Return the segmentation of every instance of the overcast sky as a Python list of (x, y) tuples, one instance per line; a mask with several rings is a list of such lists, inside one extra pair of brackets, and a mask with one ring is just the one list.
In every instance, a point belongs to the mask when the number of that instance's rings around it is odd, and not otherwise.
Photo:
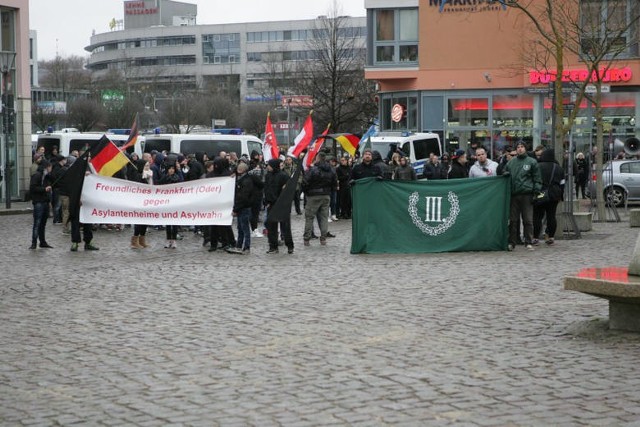
[[(40, 60), (54, 58), (57, 53), (62, 56), (78, 55), (83, 56), (89, 55), (83, 48), (88, 45), (93, 29), (97, 33), (108, 32), (111, 19), (123, 19), (123, 0), (29, 0), (30, 10), (30, 29), (38, 32), (38, 56)], [(212, 24), (309, 19), (328, 14), (333, 0), (183, 0), (184, 3), (198, 4), (197, 24)], [(365, 16), (364, 0), (337, 0), (342, 15)]]

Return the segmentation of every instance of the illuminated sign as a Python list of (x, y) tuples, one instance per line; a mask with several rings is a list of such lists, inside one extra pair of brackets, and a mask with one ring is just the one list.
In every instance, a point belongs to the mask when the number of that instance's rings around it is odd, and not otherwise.
[[(628, 67), (623, 68), (616, 68), (600, 69), (599, 72), (594, 72), (590, 74), (588, 70), (584, 69), (574, 70), (563, 70), (561, 80), (563, 82), (595, 82), (600, 81), (604, 83), (613, 82), (629, 82), (632, 78), (632, 70)], [(542, 84), (548, 84), (557, 80), (557, 70), (539, 71), (531, 70), (529, 73), (529, 80), (531, 85)]]
[[(440, 13), (447, 12), (471, 12), (488, 11), (506, 9), (506, 0), (429, 0), (429, 5), (432, 6), (439, 7)], [(497, 6), (496, 3), (498, 3), (502, 6)]]
[(157, 14), (160, 8), (153, 6), (155, 7), (147, 7), (145, 0), (135, 0), (133, 1), (127, 1), (124, 3), (125, 15), (144, 15)]

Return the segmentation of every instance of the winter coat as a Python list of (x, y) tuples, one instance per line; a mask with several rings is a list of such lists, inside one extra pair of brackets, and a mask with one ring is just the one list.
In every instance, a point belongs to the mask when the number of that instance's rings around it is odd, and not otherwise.
[(250, 208), (252, 205), (253, 183), (253, 178), (246, 173), (236, 177), (236, 182), (234, 203), (233, 210), (236, 213), (243, 209)]
[(466, 166), (460, 163), (456, 160), (454, 160), (451, 165), (451, 169), (448, 173), (448, 179), (463, 178), (468, 178), (468, 170)]
[(335, 173), (327, 162), (321, 161), (306, 172), (303, 189), (307, 196), (320, 196), (331, 195), (331, 192), (337, 190), (337, 177)]
[(504, 172), (509, 172), (511, 179), (511, 195), (534, 194), (540, 192), (542, 188), (542, 185), (540, 171), (537, 161), (529, 156), (525, 153), (514, 157), (505, 165)]
[(400, 165), (395, 168), (393, 179), (398, 180), (408, 181), (417, 180), (417, 176), (414, 169), (411, 165), (407, 164), (404, 166)]
[(31, 176), (29, 190), (32, 201), (34, 203), (50, 202), (51, 197), (51, 193), (46, 191), (46, 187), (51, 186), (52, 182), (51, 175), (47, 173), (46, 169), (41, 166), (37, 169), (36, 173)]
[(542, 190), (548, 189), (549, 200), (558, 202), (563, 200), (564, 186), (564, 176), (565, 172), (555, 159), (555, 154), (553, 149), (547, 149), (543, 151), (538, 164), (540, 169), (542, 184)]

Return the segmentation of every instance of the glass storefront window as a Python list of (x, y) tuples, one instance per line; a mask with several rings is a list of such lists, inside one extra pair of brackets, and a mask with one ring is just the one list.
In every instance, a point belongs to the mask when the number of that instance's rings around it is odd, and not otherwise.
[[(399, 96), (391, 98), (384, 98), (382, 101), (382, 118), (381, 129), (385, 130), (402, 131), (418, 131), (418, 97), (416, 93), (411, 95), (403, 96)], [(396, 122), (391, 119), (393, 106), (397, 104), (401, 105), (404, 109), (405, 113), (400, 121)]]
[(512, 95), (501, 95), (493, 97), (493, 105), (492, 110), (493, 116), (493, 125), (500, 128), (529, 127), (533, 126), (533, 110), (534, 95), (526, 94), (514, 94)]
[(448, 101), (448, 126), (483, 126), (485, 127), (489, 125), (488, 116), (488, 98), (450, 98)]

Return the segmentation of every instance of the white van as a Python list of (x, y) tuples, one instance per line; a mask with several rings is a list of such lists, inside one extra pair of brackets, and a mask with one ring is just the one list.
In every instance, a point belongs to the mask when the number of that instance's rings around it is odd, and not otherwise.
[(215, 158), (222, 150), (228, 153), (234, 152), (240, 157), (244, 155), (250, 157), (252, 151), (256, 151), (262, 155), (262, 141), (255, 136), (251, 135), (196, 134), (157, 134), (145, 136), (144, 152), (151, 152), (155, 150), (159, 152), (163, 152), (180, 153), (184, 155), (194, 154), (200, 152), (206, 153), (209, 158)]
[[(124, 145), (128, 139), (128, 135), (124, 135), (103, 133), (85, 133), (63, 132), (55, 132), (51, 133), (38, 134), (37, 146), (45, 146), (45, 156), (50, 154), (54, 146), (58, 148), (59, 154), (67, 157), (73, 150), (84, 151), (93, 146), (105, 135), (118, 146)], [(134, 146), (126, 148), (127, 153), (131, 153), (136, 152), (140, 157), (142, 153), (143, 138), (138, 135), (138, 141)]]
[(409, 157), (411, 165), (415, 170), (419, 178), (423, 178), (425, 163), (429, 161), (430, 153), (435, 153), (439, 158), (442, 154), (442, 145), (438, 134), (429, 132), (425, 133), (389, 132), (381, 132), (370, 138), (371, 144), (371, 149), (380, 153), (383, 158), (387, 157), (389, 152), (392, 152), (399, 148)]

